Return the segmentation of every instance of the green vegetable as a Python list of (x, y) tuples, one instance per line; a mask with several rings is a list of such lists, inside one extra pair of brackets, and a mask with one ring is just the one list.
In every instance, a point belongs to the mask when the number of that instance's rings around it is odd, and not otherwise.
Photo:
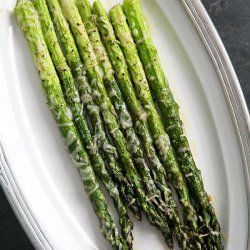
[[(139, 168), (142, 175), (143, 182), (145, 183), (146, 189), (150, 199), (154, 199), (154, 196), (160, 194), (155, 192), (155, 187), (150, 175), (150, 172), (145, 162), (143, 152), (141, 148), (140, 143), (137, 137), (132, 128), (132, 122), (131, 118), (129, 114), (126, 110), (126, 106), (122, 103), (122, 107), (117, 103), (113, 103), (120, 123), (120, 128), (124, 131), (126, 135), (129, 133), (130, 137), (126, 136), (126, 140), (128, 150), (137, 163), (136, 166)], [(76, 4), (79, 10), (79, 12), (82, 18), (92, 46), (97, 58), (101, 57), (99, 53), (105, 52), (99, 47), (102, 46), (99, 34), (97, 28), (91, 19), (92, 19), (91, 12), (88, 10), (91, 10), (90, 6), (88, 1), (83, 0), (77, 0)], [(105, 65), (101, 64), (103, 72), (103, 79), (106, 84), (111, 81), (115, 81), (113, 74), (108, 71), (113, 69), (110, 66), (112, 65)], [(109, 75), (106, 76), (107, 71)], [(101, 56), (103, 57), (103, 53)], [(101, 59), (104, 60), (104, 58)]]
[(73, 0), (60, 0), (60, 4), (65, 17), (68, 21), (75, 39), (78, 46), (79, 52), (86, 68), (86, 72), (89, 79), (92, 90), (96, 92), (94, 96), (94, 101), (99, 105), (102, 116), (105, 123), (115, 145), (124, 167), (126, 171), (126, 175), (134, 186), (139, 201), (143, 210), (152, 224), (156, 226), (165, 234), (169, 233), (168, 223), (160, 217), (153, 205), (151, 201), (147, 199), (141, 183), (141, 179), (135, 168), (129, 153), (126, 148), (125, 139), (119, 128), (116, 118), (116, 114), (106, 92), (103, 84), (100, 70), (92, 47), (78, 11)]
[(115, 225), (111, 216), (108, 211), (104, 195), (100, 189), (87, 155), (81, 143), (80, 139), (69, 114), (67, 106), (65, 102), (59, 80), (54, 67), (49, 53), (44, 40), (37, 14), (34, 7), (30, 1), (26, 0), (17, 1), (15, 12), (18, 23), (24, 33), (29, 45), (36, 67), (42, 81), (43, 88), (46, 95), (48, 104), (61, 133), (65, 141), (66, 146), (75, 165), (79, 170), (86, 191), (89, 195), (90, 200), (101, 224), (101, 230), (105, 236), (111, 243), (114, 248), (119, 249), (126, 249), (126, 243), (124, 243)]
[(118, 39), (128, 66), (137, 96), (143, 106), (144, 110), (146, 111), (148, 124), (156, 146), (158, 148), (161, 159), (169, 175), (169, 178), (174, 184), (183, 206), (185, 217), (191, 225), (196, 235), (198, 231), (196, 221), (196, 216), (190, 200), (187, 188), (174, 156), (173, 150), (170, 145), (168, 136), (165, 131), (158, 113), (155, 107), (144, 70), (138, 54), (137, 49), (132, 37), (126, 21), (126, 17), (123, 12), (121, 5), (117, 5), (110, 10), (110, 17), (113, 24), (115, 33)]
[[(91, 12), (91, 7), (88, 0), (77, 0), (76, 3), (83, 21), (87, 32), (98, 62), (101, 69), (105, 86), (109, 94), (109, 96), (118, 116), (120, 124), (120, 127), (124, 134), (126, 139), (127, 145), (128, 150), (136, 161), (137, 165), (140, 170), (144, 184), (146, 187), (147, 195), (157, 206), (161, 206), (163, 210), (171, 210), (170, 213), (172, 213), (172, 209), (169, 209), (169, 204), (162, 200), (160, 191), (155, 185), (154, 181), (151, 176), (150, 170), (145, 162), (143, 152), (141, 148), (140, 142), (134, 130), (132, 120), (122, 96), (120, 90), (114, 77), (114, 73), (112, 67), (105, 49), (103, 45), (97, 28), (93, 20), (93, 16)], [(145, 142), (146, 154), (150, 162), (153, 166), (158, 168), (160, 163), (157, 157), (154, 149), (152, 145), (152, 140), (149, 133), (145, 137)], [(160, 187), (164, 197), (169, 195), (169, 188), (162, 188), (162, 184)], [(147, 130), (145, 124), (141, 124), (141, 130)], [(156, 183), (158, 182), (158, 178), (155, 177)], [(175, 203), (173, 201), (172, 205)]]
[(169, 134), (172, 145), (176, 153), (182, 171), (190, 188), (192, 195), (196, 201), (196, 203), (200, 205), (203, 217), (205, 220), (205, 224), (211, 233), (210, 237), (215, 241), (211, 244), (215, 244), (218, 249), (223, 249), (221, 239), (219, 222), (218, 222), (215, 211), (209, 201), (208, 195), (205, 190), (200, 170), (197, 167), (194, 161), (187, 138), (183, 130), (183, 124), (180, 118), (178, 105), (175, 101), (166, 78), (158, 56), (157, 51), (153, 43), (149, 30), (142, 12), (139, 0), (125, 0), (123, 5), (132, 34), (137, 46), (151, 89), (155, 96), (161, 112), (163, 119), (166, 132)]
[(91, 89), (85, 75), (85, 71), (73, 37), (67, 22), (63, 15), (62, 11), (58, 2), (58, 0), (46, 0), (56, 29), (68, 63), (71, 69), (73, 75), (76, 81), (76, 84), (78, 89), (84, 106), (86, 111), (89, 116), (93, 126), (94, 130), (96, 144), (100, 146), (103, 151), (108, 163), (107, 167), (117, 183), (121, 194), (123, 199), (133, 212), (137, 219), (141, 218), (140, 212), (139, 205), (135, 198), (135, 194), (132, 186), (128, 179), (124, 176), (118, 163), (116, 159), (117, 152), (114, 150), (113, 146), (109, 144), (105, 133), (100, 115), (98, 106), (93, 102), (92, 97)]
[(72, 74), (64, 56), (58, 41), (50, 15), (45, 0), (34, 0), (33, 3), (38, 13), (44, 37), (53, 62), (61, 80), (61, 82), (66, 101), (71, 110), (73, 117), (72, 118), (80, 136), (82, 143), (86, 148), (95, 172), (105, 186), (113, 200), (119, 216), (119, 220), (122, 230), (123, 235), (127, 243), (131, 248), (133, 239), (132, 232), (133, 225), (129, 218), (126, 209), (121, 199), (117, 188), (107, 170), (104, 162), (98, 151), (97, 145), (93, 143), (91, 134), (89, 130), (87, 122), (83, 115), (83, 107), (77, 90), (74, 81)]
[[(120, 119), (120, 124), (127, 138), (130, 139), (130, 146), (132, 150), (138, 153), (140, 160), (141, 156), (139, 145), (139, 143), (132, 125), (132, 121), (130, 115), (124, 102), (120, 90), (114, 77), (114, 74), (112, 66), (105, 49), (102, 43), (96, 26), (94, 23), (95, 19), (91, 13), (90, 3), (86, 0), (77, 0), (76, 3), (82, 18), (85, 23), (85, 27), (94, 50), (104, 79), (104, 82), (110, 98)], [(180, 222), (176, 206), (171, 194), (171, 190), (169, 189), (165, 179), (166, 174), (157, 156), (154, 148), (152, 145), (152, 140), (147, 128), (147, 126), (143, 121), (139, 120), (137, 127), (143, 143), (145, 147), (146, 154), (151, 164), (153, 174), (152, 175), (155, 182), (161, 191), (165, 202), (163, 203), (158, 195), (159, 190), (156, 191), (156, 187), (151, 184), (151, 195), (149, 187), (148, 192), (149, 196), (157, 195), (154, 200), (156, 203), (159, 198), (162, 209), (167, 212), (169, 217), (174, 220), (177, 237), (183, 241), (183, 245), (185, 245), (186, 237), (180, 226)], [(146, 182), (152, 178), (146, 176), (143, 182)], [(139, 107), (138, 104), (133, 107)], [(135, 154), (134, 157), (138, 158)]]
[[(110, 59), (115, 70), (117, 74), (117, 78), (131, 112), (136, 120), (139, 121), (143, 120), (145, 122), (144, 116), (137, 101), (127, 68), (127, 65), (122, 52), (116, 39), (111, 25), (108, 19), (104, 9), (99, 1), (95, 1), (93, 7), (93, 11), (97, 16), (97, 21), (100, 33), (102, 34), (103, 41), (106, 46)], [(191, 225), (193, 225), (197, 230), (197, 226), (195, 222), (196, 219), (194, 211), (189, 200), (188, 193), (185, 187), (185, 184), (180, 173), (173, 154), (172, 154), (169, 162), (169, 155), (165, 160), (162, 156), (163, 162), (167, 168), (172, 170), (171, 175), (173, 171), (177, 172), (174, 177), (176, 178), (174, 183), (178, 189), (181, 196), (181, 200), (184, 204), (184, 209), (189, 220)], [(155, 135), (155, 132), (159, 134), (159, 128), (156, 127), (152, 134)], [(136, 125), (137, 126), (142, 122), (137, 122)], [(165, 134), (164, 128), (162, 133)], [(165, 149), (162, 147), (161, 152)], [(161, 136), (157, 135), (158, 139)], [(145, 131), (143, 133), (145, 138)], [(173, 164), (175, 165), (170, 165), (169, 163)]]

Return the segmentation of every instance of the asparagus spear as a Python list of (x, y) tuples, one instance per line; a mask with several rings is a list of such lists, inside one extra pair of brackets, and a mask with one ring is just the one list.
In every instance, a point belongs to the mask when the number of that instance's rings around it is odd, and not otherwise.
[(183, 124), (180, 118), (178, 105), (175, 101), (169, 85), (160, 62), (157, 51), (153, 43), (149, 30), (142, 12), (139, 0), (125, 0), (123, 5), (132, 34), (137, 46), (151, 89), (155, 96), (162, 115), (166, 132), (168, 132), (172, 144), (177, 156), (182, 171), (191, 190), (191, 193), (201, 208), (206, 225), (211, 231), (212, 236), (218, 249), (223, 249), (221, 240), (219, 223), (214, 210), (209, 201), (208, 196), (205, 190), (200, 170), (197, 167), (193, 158), (187, 138), (183, 129)]
[[(94, 101), (99, 105), (102, 116), (117, 149), (119, 156), (120, 156), (128, 177), (133, 184), (135, 188), (137, 196), (143, 210), (146, 214), (151, 224), (159, 228), (165, 235), (169, 233), (169, 227), (165, 220), (159, 216), (151, 201), (147, 199), (141, 183), (141, 179), (137, 172), (129, 153), (126, 148), (126, 145), (124, 137), (119, 128), (116, 118), (116, 114), (104, 88), (101, 75), (94, 52), (76, 6), (73, 0), (60, 0), (60, 4), (64, 15), (68, 21), (78, 46), (79, 51), (86, 68), (87, 75), (91, 83), (91, 89), (97, 93), (94, 97)], [(172, 246), (172, 238), (167, 238), (169, 244)]]
[(88, 194), (93, 207), (101, 223), (101, 230), (105, 236), (110, 242), (115, 249), (126, 249), (126, 245), (118, 232), (111, 216), (108, 211), (104, 195), (100, 189), (88, 157), (81, 143), (80, 139), (69, 114), (67, 106), (65, 102), (59, 80), (54, 67), (44, 40), (37, 14), (34, 7), (30, 1), (26, 0), (22, 0), (17, 2), (15, 13), (18, 23), (24, 33), (29, 45), (36, 67), (42, 81), (43, 88), (46, 95), (49, 107), (52, 113), (62, 135), (65, 140), (65, 143), (74, 164), (79, 170), (85, 189)]
[(83, 65), (74, 40), (71, 32), (67, 22), (63, 15), (62, 11), (59, 4), (57, 0), (47, 0), (48, 7), (49, 7), (54, 24), (56, 29), (68, 63), (71, 69), (73, 75), (76, 81), (76, 84), (78, 89), (84, 106), (91, 120), (97, 140), (96, 144), (100, 144), (108, 163), (108, 167), (111, 174), (114, 178), (118, 185), (121, 194), (123, 199), (130, 208), (137, 219), (141, 220), (139, 205), (135, 198), (135, 194), (132, 186), (128, 179), (124, 176), (118, 163), (116, 159), (116, 150), (114, 151), (112, 146), (109, 143), (104, 130), (101, 118), (99, 112), (99, 108), (95, 104), (92, 99), (91, 93), (91, 89), (84, 73)]
[[(82, 18), (85, 23), (85, 27), (88, 33), (91, 43), (96, 54), (97, 60), (102, 71), (105, 85), (110, 97), (118, 115), (123, 118), (122, 124), (126, 124), (125, 134), (132, 138), (136, 138), (135, 132), (132, 126), (132, 120), (122, 96), (114, 75), (114, 72), (106, 51), (101, 41), (101, 39), (96, 26), (94, 22), (94, 18), (91, 12), (91, 8), (88, 0), (77, 0), (76, 3)], [(163, 205), (165, 211), (167, 211), (169, 217), (174, 221), (176, 234), (182, 246), (186, 246), (186, 236), (181, 227), (178, 212), (174, 201), (172, 197), (171, 192), (165, 179), (166, 174), (164, 169), (156, 154), (155, 150), (152, 144), (152, 139), (149, 133), (146, 123), (141, 120), (138, 120), (138, 117), (134, 117), (137, 122), (137, 129), (144, 145), (145, 150), (151, 166), (152, 176), (159, 189), (161, 190), (163, 198), (166, 204)], [(134, 110), (140, 106), (135, 98)], [(141, 113), (140, 107), (137, 113)]]
[(119, 221), (122, 229), (122, 233), (129, 247), (132, 248), (132, 243), (133, 239), (132, 232), (133, 225), (129, 218), (125, 207), (122, 201), (118, 190), (107, 170), (104, 162), (98, 151), (97, 146), (93, 143), (91, 134), (89, 130), (87, 122), (82, 113), (83, 108), (80, 99), (78, 92), (75, 86), (74, 79), (59, 44), (45, 0), (34, 0), (33, 3), (38, 13), (41, 26), (44, 37), (53, 62), (61, 80), (61, 82), (66, 101), (72, 112), (73, 118), (72, 118), (80, 136), (82, 143), (87, 150), (95, 172), (103, 183), (113, 200), (119, 216)]
[[(101, 40), (97, 27), (93, 21), (93, 17), (91, 13), (91, 7), (88, 0), (77, 0), (76, 3), (77, 6), (82, 19), (84, 21), (85, 27), (97, 58), (97, 60), (102, 71), (103, 81), (108, 92), (112, 103), (115, 108), (117, 114), (120, 121), (120, 127), (125, 135), (126, 141), (128, 145), (128, 151), (131, 151), (132, 156), (142, 165), (141, 170), (141, 174), (143, 177), (145, 185), (147, 188), (147, 195), (158, 205), (166, 206), (165, 202), (161, 201), (160, 192), (157, 188), (151, 176), (150, 171), (145, 162), (143, 152), (141, 148), (140, 142), (133, 128), (132, 119), (128, 111), (125, 103), (122, 98), (121, 93), (114, 77), (113, 69)], [(154, 166), (157, 158), (153, 158), (152, 153), (155, 153), (153, 148), (147, 149), (147, 153), (149, 152), (151, 153), (147, 155), (151, 161), (154, 160)], [(147, 141), (151, 140), (150, 135)]]

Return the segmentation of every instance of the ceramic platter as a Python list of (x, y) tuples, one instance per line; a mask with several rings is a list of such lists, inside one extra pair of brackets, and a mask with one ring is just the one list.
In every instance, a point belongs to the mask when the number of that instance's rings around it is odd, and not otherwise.
[[(246, 250), (249, 246), (249, 166), (250, 162), (249, 147), (249, 120), (248, 113), (238, 81), (223, 45), (203, 6), (199, 0), (142, 0), (143, 8), (161, 58), (162, 63), (175, 97), (181, 108), (181, 113), (196, 162), (202, 172), (206, 189), (213, 198), (213, 204), (216, 209), (223, 233), (225, 249), (232, 250)], [(23, 227), (36, 249), (80, 250), (101, 249), (110, 249), (109, 245), (99, 232), (99, 225), (84, 190), (79, 176), (66, 153), (63, 142), (46, 104), (27, 44), (16, 22), (13, 12), (15, 0), (0, 0), (0, 112), (1, 116), (0, 129), (1, 150), (0, 155), (0, 181), (10, 203)], [(136, 250), (166, 249), (162, 236), (144, 219), (142, 223), (134, 222), (134, 245)], [(103, 0), (107, 9), (119, 1)]]

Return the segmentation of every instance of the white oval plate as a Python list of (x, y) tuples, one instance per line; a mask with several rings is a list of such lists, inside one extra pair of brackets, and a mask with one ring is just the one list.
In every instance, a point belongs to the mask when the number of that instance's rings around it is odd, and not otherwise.
[[(248, 248), (249, 212), (248, 196), (249, 192), (249, 121), (248, 112), (236, 76), (223, 46), (208, 16), (199, 0), (170, 0), (162, 1), (142, 0), (143, 8), (148, 21), (166, 73), (177, 101), (180, 105), (182, 115), (195, 159), (202, 172), (206, 189), (212, 197), (222, 229), (226, 249), (236, 250), (244, 250)], [(33, 63), (25, 40), (17, 25), (13, 12), (15, 1), (0, 0), (1, 9), (0, 18), (0, 108), (1, 118), (0, 127), (1, 149), (0, 181), (16, 214), (34, 245), (38, 249), (73, 249), (110, 249), (109, 245), (99, 232), (99, 225), (84, 190), (77, 172), (73, 167), (64, 147), (61, 137), (47, 107)], [(135, 249), (153, 250), (167, 249), (160, 234), (144, 220), (141, 224), (135, 221), (134, 238)], [(110, 8), (116, 1), (105, 0), (105, 6)]]

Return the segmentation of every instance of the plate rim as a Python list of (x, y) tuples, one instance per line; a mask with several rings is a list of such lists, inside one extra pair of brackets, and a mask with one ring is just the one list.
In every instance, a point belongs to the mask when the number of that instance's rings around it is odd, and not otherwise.
[(248, 108), (239, 82), (231, 61), (222, 41), (216, 29), (201, 0), (196, 1), (194, 0), (181, 0), (182, 3), (201, 38), (211, 58), (214, 67), (217, 72), (220, 84), (223, 90), (224, 95), (228, 105), (240, 148), (241, 155), (243, 164), (247, 195), (248, 211), (248, 230), (247, 249), (250, 249), (250, 135), (250, 120)]
[[(202, 0), (180, 0), (183, 6), (191, 20), (208, 52), (218, 76), (220, 84), (222, 87), (227, 104), (230, 110), (231, 116), (237, 136), (244, 168), (244, 173), (246, 185), (248, 204), (248, 232), (247, 249), (250, 248), (250, 180), (250, 120), (247, 105), (239, 82), (229, 57), (218, 33), (201, 1)], [(0, 183), (7, 198), (16, 216), (31, 242), (36, 249), (47, 250), (53, 249), (53, 247), (42, 230), (29, 209), (12, 173), (7, 159), (4, 152), (4, 147), (0, 139)]]

